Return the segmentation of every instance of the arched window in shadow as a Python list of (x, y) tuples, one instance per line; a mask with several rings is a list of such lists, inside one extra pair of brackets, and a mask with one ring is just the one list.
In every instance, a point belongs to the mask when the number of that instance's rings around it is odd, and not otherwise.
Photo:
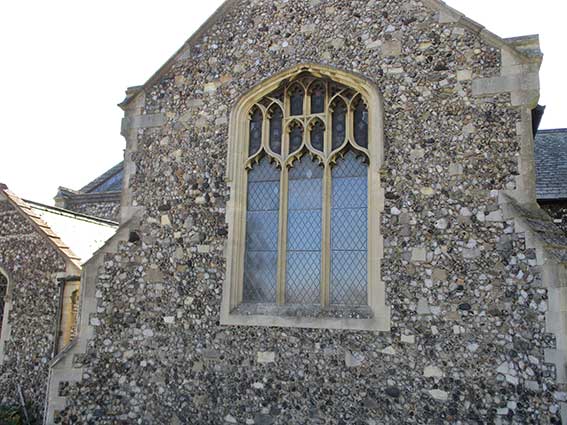
[(7, 321), (7, 318), (4, 318), (4, 314), (7, 292), (8, 284), (8, 280), (6, 276), (0, 271), (0, 335), (1, 333), (2, 327), (5, 321)]
[(62, 281), (60, 294), (61, 298), (59, 320), (59, 332), (56, 353), (60, 352), (78, 335), (77, 322), (79, 310), (80, 281), (78, 277), (67, 279)]

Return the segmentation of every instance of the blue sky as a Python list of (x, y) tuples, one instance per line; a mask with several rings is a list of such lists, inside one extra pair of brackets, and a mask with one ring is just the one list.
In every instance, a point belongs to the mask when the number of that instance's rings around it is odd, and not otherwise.
[[(158, 3), (148, 0), (100, 0), (96, 2), (69, 0), (19, 0), (0, 2), (0, 34), (2, 58), (0, 73), (3, 83), (0, 111), (2, 126), (0, 181), (5, 183), (19, 196), (50, 204), (59, 185), (78, 189), (122, 159), (124, 140), (119, 134), (122, 111), (115, 105), (120, 102), (127, 87), (143, 83), (164, 63), (220, 4), (221, 0), (196, 1), (162, 0)], [(563, 45), (567, 32), (562, 18), (567, 7), (559, 0), (540, 0), (536, 7), (533, 1), (521, 0), (447, 0), (449, 4), (502, 37), (539, 33), (545, 58), (541, 76), (542, 84), (541, 103), (549, 106), (541, 128), (567, 127), (567, 89), (562, 75), (567, 66)]]

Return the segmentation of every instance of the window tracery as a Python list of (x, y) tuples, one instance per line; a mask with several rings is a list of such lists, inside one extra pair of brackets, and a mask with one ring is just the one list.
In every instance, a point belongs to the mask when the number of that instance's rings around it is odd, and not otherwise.
[(385, 290), (380, 274), (380, 264), (383, 253), (379, 216), (384, 207), (384, 193), (380, 186), (380, 171), (383, 153), (383, 109), (380, 95), (372, 83), (356, 75), (320, 65), (302, 63), (260, 83), (252, 90), (242, 96), (231, 112), (228, 151), (227, 181), (230, 189), (230, 199), (227, 205), (228, 238), (225, 254), (227, 267), (222, 296), (221, 323), (226, 325), (378, 330), (390, 330), (390, 311), (385, 302)]

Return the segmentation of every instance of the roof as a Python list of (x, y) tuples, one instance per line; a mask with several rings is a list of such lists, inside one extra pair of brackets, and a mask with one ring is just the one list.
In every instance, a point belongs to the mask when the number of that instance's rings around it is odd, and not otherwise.
[(539, 130), (536, 136), (535, 142), (536, 182), (536, 190), (538, 200), (552, 200), (567, 199), (567, 129), (561, 129)]
[(58, 208), (48, 206), (30, 201), (23, 200), (9, 190), (6, 185), (0, 183), (0, 193), (23, 215), (29, 220), (32, 224), (61, 254), (75, 265), (80, 268), (82, 263), (86, 262), (98, 248), (102, 246), (115, 232), (118, 227), (116, 223)]
[(80, 258), (71, 249), (50, 227), (31, 207), (28, 203), (24, 201), (9, 190), (6, 185), (0, 183), (0, 194), (4, 195), (8, 201), (13, 206), (29, 220), (32, 224), (61, 254), (79, 268), (80, 268)]
[[(470, 19), (455, 9), (449, 6), (443, 0), (425, 0), (424, 4), (436, 10), (449, 15), (462, 25), (476, 32), (485, 40), (492, 45), (501, 48), (507, 49), (527, 61), (535, 60), (536, 62), (540, 62), (542, 57), (538, 47), (534, 48), (534, 41), (539, 47), (539, 41), (538, 36), (526, 36), (504, 39), (496, 35), (485, 29), (485, 27)], [(137, 95), (153, 85), (169, 72), (176, 62), (190, 54), (191, 50), (198, 42), (203, 35), (218, 22), (234, 7), (238, 4), (238, 0), (225, 0), (221, 5), (173, 55), (142, 85), (130, 87), (126, 92), (126, 98), (118, 105), (125, 110), (128, 105)]]
[(63, 241), (68, 244), (81, 260), (82, 263), (86, 262), (116, 231), (118, 227), (117, 223), (91, 216), (80, 214), (67, 210), (48, 206), (30, 201), (26, 201), (37, 215), (47, 223), (56, 234), (60, 236)]
[(514, 216), (520, 220), (533, 234), (541, 243), (547, 255), (559, 263), (567, 265), (567, 236), (562, 229), (558, 227), (546, 213), (534, 203), (521, 205), (508, 195), (503, 195), (514, 212)]
[(120, 192), (122, 189), (122, 184), (124, 168), (123, 161), (122, 161), (89, 183), (77, 192), (84, 193)]

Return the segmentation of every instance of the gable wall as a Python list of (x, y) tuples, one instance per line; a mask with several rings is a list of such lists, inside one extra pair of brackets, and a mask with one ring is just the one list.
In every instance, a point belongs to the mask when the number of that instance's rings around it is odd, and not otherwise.
[[(85, 355), (76, 357), (75, 367), (85, 367), (83, 381), (71, 388), (63, 421), (92, 419), (98, 424), (123, 423), (264, 423), (268, 424), (419, 423), (430, 421), (491, 422), (513, 417), (524, 423), (558, 423), (558, 407), (554, 366), (545, 364), (544, 349), (554, 347), (554, 337), (545, 331), (547, 300), (534, 250), (526, 245), (525, 235), (503, 216), (498, 200), (499, 191), (517, 189), (520, 157), (529, 126), (529, 104), (482, 79), (502, 77), (505, 56), (470, 30), (416, 1), (256, 1), (241, 1), (190, 50), (180, 54), (172, 70), (131, 104), (127, 114), (126, 208), (142, 209), (142, 218), (136, 226), (142, 242), (122, 244), (117, 254), (108, 255), (96, 281), (98, 313), (90, 318), (94, 336)], [(381, 224), (385, 247), (382, 271), (392, 323), (390, 333), (219, 326), (226, 234), (228, 116), (237, 99), (261, 81), (298, 63), (318, 63), (361, 74), (377, 86), (384, 99), (386, 144), (382, 180), (386, 202)]]
[(30, 414), (37, 419), (42, 419), (48, 373), (48, 362), (52, 359), (55, 336), (55, 328), (58, 304), (58, 292), (55, 274), (65, 271), (65, 264), (60, 255), (34, 228), (26, 219), (7, 202), (0, 200), (0, 267), (8, 274), (9, 282), (7, 300), (9, 307), (8, 317), (3, 318), (8, 325), (9, 332), (3, 346), (0, 345), (0, 404), (8, 404), (19, 405), (17, 386), (21, 386), (26, 401), (31, 405)]
[(74, 202), (71, 200), (67, 201), (64, 208), (68, 209), (75, 212), (113, 221), (119, 221), (120, 213), (120, 203), (118, 199), (114, 199), (109, 201), (103, 201), (87, 202), (80, 200)]

